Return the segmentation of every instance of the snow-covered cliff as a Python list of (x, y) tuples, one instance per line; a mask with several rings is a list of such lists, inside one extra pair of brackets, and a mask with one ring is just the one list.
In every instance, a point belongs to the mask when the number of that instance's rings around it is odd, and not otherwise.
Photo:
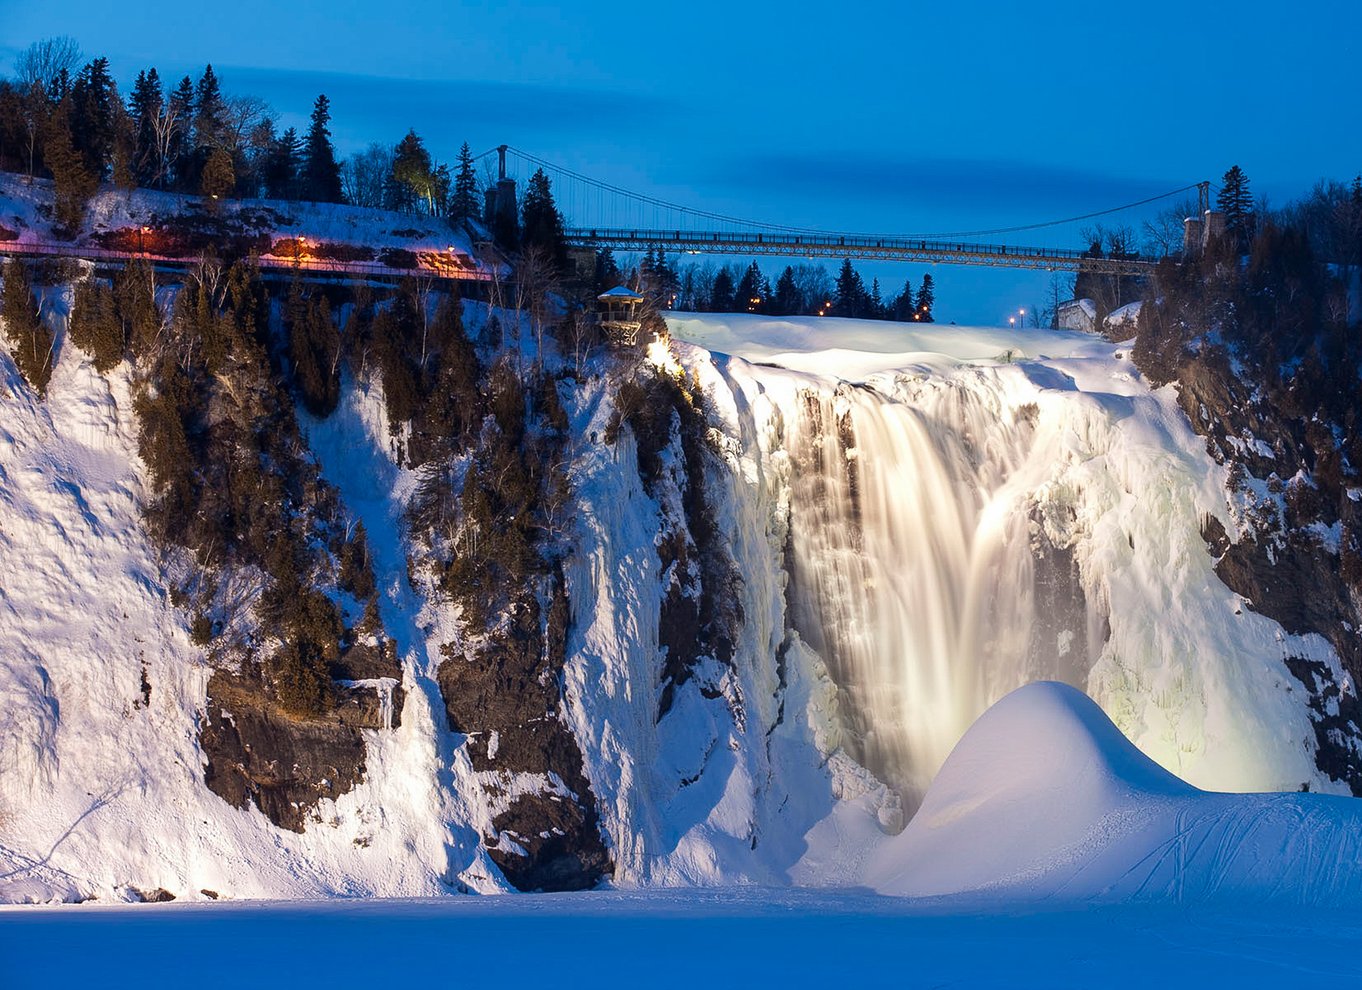
[[(555, 386), (568, 422), (561, 454), (570, 496), (552, 536), (567, 616), (559, 639), (546, 635), (533, 690), (510, 665), (495, 692), (556, 699), (541, 711), (498, 710), (516, 732), (456, 733), (443, 665), (480, 654), (458, 652), (460, 611), (411, 568), (410, 503), (432, 474), (402, 460), (379, 387), (344, 377), (339, 407), (324, 418), (299, 417), (308, 448), (348, 514), (367, 530), (382, 626), (401, 671), (400, 711), (342, 728), (363, 745), (353, 787), (322, 776), (312, 785), (336, 791), (296, 810), (302, 831), (279, 828), (246, 799), (235, 808), (205, 784), (204, 726), (231, 724), (232, 712), (209, 702), (212, 666), (171, 597), (166, 555), (142, 524), (148, 479), (138, 456), (127, 364), (103, 377), (59, 332), (57, 367), (45, 402), (0, 358), (0, 900), (396, 894), (510, 890), (513, 857), (568, 857), (586, 877), (604, 861), (613, 884), (861, 883), (865, 858), (899, 831), (968, 724), (1011, 689), (1041, 677), (1082, 686), (1146, 755), (1199, 787), (1339, 791), (1314, 765), (1315, 733), (1284, 658), (1305, 655), (1341, 682), (1339, 660), (1320, 636), (1293, 636), (1249, 609), (1217, 579), (1203, 533), (1208, 518), (1236, 531), (1222, 476), (1166, 391), (1150, 391), (1118, 347), (1078, 334), (711, 317), (672, 320), (676, 343), (635, 365), (605, 354)], [(50, 318), (62, 329), (67, 295), (50, 293)], [(542, 719), (567, 734), (534, 748)], [(598, 828), (601, 854), (580, 841)], [(264, 726), (289, 721), (263, 708)]]

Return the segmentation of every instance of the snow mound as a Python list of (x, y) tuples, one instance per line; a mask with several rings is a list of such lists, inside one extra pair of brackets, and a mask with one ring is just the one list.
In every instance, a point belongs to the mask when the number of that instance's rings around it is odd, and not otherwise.
[(1198, 790), (1154, 763), (1131, 744), (1093, 701), (1076, 689), (1056, 682), (1036, 682), (1013, 691), (982, 715), (953, 750), (906, 830), (872, 856), (866, 878), (879, 892), (924, 897), (978, 891), (1037, 898), (1197, 901), (1222, 898), (1276, 900), (1313, 904), (1362, 903), (1362, 806), (1351, 799), (1302, 793), (1224, 794)]

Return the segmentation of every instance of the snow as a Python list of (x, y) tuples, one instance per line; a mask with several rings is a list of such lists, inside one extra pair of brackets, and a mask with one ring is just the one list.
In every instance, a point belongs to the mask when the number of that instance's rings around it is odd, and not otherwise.
[(1197, 790), (1160, 767), (1133, 746), (1090, 699), (1071, 686), (1038, 681), (1014, 691), (986, 712), (957, 744), (907, 829), (879, 849), (868, 870), (868, 882), (881, 892), (917, 897), (983, 890), (1027, 899), (1196, 901), (1218, 899), (1242, 905), (1251, 901), (1353, 905), (1362, 900), (1362, 871), (1355, 868), (1362, 850), (1362, 804), (1350, 798), (1310, 794), (1218, 794)]
[(270, 985), (372, 988), (392, 982), (395, 973), (412, 985), (438, 985), (451, 979), (470, 986), (639, 987), (1022, 987), (1283, 986), (1352, 985), (1362, 974), (1356, 949), (1362, 930), (1357, 914), (1330, 910), (1127, 904), (1019, 908), (977, 899), (946, 905), (874, 896), (861, 891), (816, 892), (747, 887), (720, 891), (618, 892), (512, 898), (190, 905), (176, 903), (117, 908), (90, 906), (0, 911), (0, 953), (9, 990), (57, 986), (238, 988), (245, 974), (267, 974)]
[[(1217, 579), (1199, 531), (1206, 515), (1235, 528), (1217, 468), (1165, 389), (1152, 392), (1116, 346), (1083, 334), (763, 317), (672, 315), (674, 347), (660, 366), (681, 368), (706, 390), (715, 454), (710, 472), (716, 521), (735, 554), (744, 617), (731, 671), (712, 669), (678, 689), (672, 711), (658, 722), (659, 522), (681, 512), (675, 490), (645, 491), (631, 435), (603, 443), (617, 384), (599, 363), (563, 392), (573, 436), (569, 468), (575, 494), (565, 571), (572, 612), (562, 715), (578, 741), (616, 868), (613, 900), (543, 900), (545, 916), (627, 916), (679, 916), (710, 938), (721, 900), (658, 893), (659, 887), (757, 885), (764, 891), (730, 909), (738, 916), (808, 918), (844, 911), (847, 928), (913, 942), (939, 909), (860, 895), (789, 892), (790, 886), (916, 893), (979, 889), (1031, 898), (1059, 888), (1054, 858), (1016, 838), (963, 874), (959, 846), (930, 852), (920, 824), (950, 806), (978, 837), (989, 819), (967, 814), (965, 785), (926, 787), (968, 728), (993, 702), (1038, 676), (1063, 676), (1084, 689), (1149, 760), (1198, 786), (1230, 791), (1340, 790), (1314, 767), (1314, 727), (1281, 657), (1307, 656), (1342, 679), (1338, 658), (1319, 636), (1294, 636), (1249, 610)], [(561, 789), (552, 774), (474, 773), (462, 737), (449, 731), (434, 676), (440, 645), (458, 637), (455, 617), (407, 581), (403, 512), (420, 477), (396, 465), (379, 390), (346, 379), (339, 410), (323, 422), (299, 417), (324, 473), (369, 533), (385, 630), (398, 647), (404, 702), (398, 729), (367, 733), (366, 779), (336, 801), (324, 801), (302, 835), (279, 831), (255, 810), (234, 810), (204, 788), (197, 730), (210, 670), (164, 595), (163, 559), (142, 530), (139, 505), (145, 495), (125, 368), (103, 379), (75, 348), (62, 346), (47, 402), (37, 402), (0, 355), (0, 569), (12, 578), (0, 584), (0, 902), (92, 898), (110, 904), (162, 886), (180, 899), (428, 896), (509, 889), (483, 845), (505, 794)], [(989, 647), (1007, 662), (983, 664), (954, 625), (952, 677), (941, 678), (897, 651), (852, 669), (918, 680), (947, 701), (922, 720), (871, 706), (872, 718), (919, 732), (900, 781), (879, 780), (854, 759), (847, 697), (814, 647), (789, 628), (787, 550), (822, 548), (844, 576), (845, 545), (801, 539), (801, 456), (814, 408), (850, 417), (858, 429), (854, 464), (872, 464), (883, 534), (872, 569), (884, 594), (976, 602), (1025, 576), (1026, 549), (1037, 534), (1073, 552), (1094, 627), (1110, 622), (1109, 638), (1060, 629), (1038, 669), (1004, 643)], [(1131, 775), (1112, 738), (1056, 702), (1052, 742), (1107, 782), (1076, 781), (1081, 814), (1055, 824), (1055, 847), (1072, 851), (1111, 808), (1145, 808), (1158, 841), (1183, 822), (1189, 840), (1235, 838), (1245, 861), (1217, 858), (1217, 890), (1261, 888), (1267, 877), (1244, 869), (1283, 848), (1282, 822), (1318, 818), (1319, 799), (1292, 796), (1246, 799), (1146, 786), (1152, 769)], [(1168, 877), (1151, 866), (1140, 889), (1115, 871), (1136, 846), (1117, 833), (1066, 888), (1076, 895), (1147, 895)], [(897, 538), (894, 499), (932, 509), (933, 499), (955, 501), (959, 538), (948, 546)], [(279, 916), (303, 926), (327, 923), (343, 907), (237, 913), (246, 930), (268, 933)], [(980, 921), (1004, 942), (1020, 931), (1058, 939), (1059, 922)], [(1326, 889), (1283, 867), (1301, 896), (1356, 897), (1346, 875)], [(1319, 846), (1355, 857), (1351, 834), (1332, 824), (1307, 834)], [(184, 919), (189, 945), (199, 909), (182, 903), (135, 917)], [(1266, 921), (1233, 916), (1223, 938), (1272, 930)], [(1132, 915), (1115, 913), (1093, 935), (1113, 945)], [(453, 917), (502, 919), (507, 909), (451, 907)], [(1035, 604), (1017, 595), (1017, 633), (1035, 623)], [(1067, 791), (1013, 768), (1063, 808)], [(409, 909), (442, 932), (444, 906)], [(1162, 914), (1147, 924), (1176, 940), (1179, 920)], [(1001, 793), (1018, 816), (1048, 805)], [(894, 621), (899, 643), (915, 644), (916, 623)], [(1264, 823), (1258, 830), (1229, 827), (1250, 811)], [(376, 906), (380, 929), (405, 909)], [(150, 705), (139, 704), (143, 664), (152, 687)], [(955, 919), (941, 930), (958, 936), (975, 922)], [(510, 347), (530, 346), (504, 319)], [(65, 296), (47, 300), (60, 328)], [(932, 860), (909, 879), (897, 865)], [(52, 939), (90, 935), (54, 925)], [(465, 324), (478, 328), (478, 308), (466, 303)], [(911, 563), (921, 579), (895, 583)], [(1211, 882), (1188, 873), (1193, 893)], [(83, 908), (61, 918), (100, 918)]]
[[(1088, 609), (1091, 655), (1057, 661), (1058, 645), (1028, 661), (1000, 643), (1002, 662), (985, 662), (967, 644), (941, 678), (894, 654), (873, 661), (883, 677), (900, 663), (904, 685), (927, 683), (939, 702), (905, 719), (891, 703), (875, 711), (875, 724), (935, 733), (906, 747), (919, 755), (904, 775), (922, 788), (972, 721), (1007, 692), (1039, 676), (1069, 680), (1090, 694), (1134, 743), (1161, 765), (1199, 786), (1235, 791), (1267, 790), (1345, 792), (1314, 766), (1315, 736), (1302, 696), (1281, 659), (1289, 654), (1318, 660), (1341, 679), (1341, 662), (1322, 637), (1289, 635), (1277, 623), (1246, 609), (1217, 576), (1199, 530), (1204, 517), (1217, 517), (1231, 533), (1237, 528), (1225, 494), (1225, 474), (1187, 423), (1171, 388), (1151, 392), (1122, 347), (1087, 335), (1059, 331), (898, 325), (849, 320), (677, 315), (670, 326), (683, 364), (703, 383), (748, 485), (735, 496), (758, 498), (779, 569), (793, 495), (791, 461), (811, 394), (856, 424), (860, 452), (885, 504), (876, 622), (898, 613), (912, 615), (923, 595), (987, 604), (998, 588), (1025, 588), (1029, 564), (1023, 537), (1033, 526), (1074, 555)], [(977, 505), (954, 521), (960, 540), (903, 539), (898, 503)], [(907, 446), (868, 428), (877, 418), (910, 416), (926, 421), (926, 442)], [(1022, 607), (1008, 623), (985, 611), (980, 617), (1021, 639), (1033, 613)], [(920, 623), (908, 622), (902, 635), (880, 626), (910, 645), (921, 641)], [(959, 680), (958, 664), (976, 665), (971, 679)], [(832, 553), (852, 557), (860, 550), (832, 544)], [(1011, 361), (997, 352), (1004, 341), (1016, 349)]]
[(1142, 306), (1142, 302), (1136, 301), (1114, 309), (1106, 316), (1106, 322), (1109, 328), (1121, 328), (1133, 331), (1137, 323)]
[(874, 373), (905, 368), (923, 361), (926, 355), (937, 355), (960, 361), (1079, 356), (1103, 349), (1103, 342), (1086, 334), (1069, 331), (968, 328), (939, 324), (901, 324), (882, 321), (803, 317), (777, 318), (750, 315), (668, 313), (668, 325), (674, 337), (713, 351), (742, 357), (754, 363), (778, 365), (782, 368), (854, 381), (863, 380)]
[[(471, 277), (487, 277), (479, 273), (478, 252), (467, 233), (443, 219), (334, 204), (259, 199), (224, 201), (216, 206), (216, 216), (225, 222), (240, 221), (254, 233), (264, 233), (274, 240), (303, 238), (313, 245), (366, 247), (378, 252), (392, 247), (422, 254), (422, 265)], [(0, 240), (0, 252), (51, 249), (88, 257), (101, 252), (93, 235), (122, 230), (136, 233), (145, 225), (204, 214), (202, 198), (145, 189), (127, 191), (104, 186), (90, 199), (83, 228), (72, 243), (59, 243), (51, 229), (52, 182), (41, 178), (28, 182), (23, 176), (0, 172), (0, 225), (16, 236)], [(378, 271), (383, 267), (377, 261), (348, 263), (310, 258), (308, 265), (339, 270)], [(160, 257), (155, 250), (155, 232), (139, 236), (138, 251), (145, 247), (151, 257)], [(293, 261), (292, 252), (280, 259), (264, 259), (282, 265)]]

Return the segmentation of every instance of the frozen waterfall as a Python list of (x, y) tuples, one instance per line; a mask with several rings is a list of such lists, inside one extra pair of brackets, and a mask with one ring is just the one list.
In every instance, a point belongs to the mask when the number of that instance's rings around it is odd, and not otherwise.
[[(855, 753), (864, 764), (911, 796), (921, 795), (963, 731), (994, 699), (1038, 676), (1083, 684), (1092, 658), (1085, 652), (1087, 617), (1081, 589), (1071, 582), (1058, 595), (1037, 594), (1036, 581), (1055, 577), (1038, 565), (1032, 494), (1014, 481), (1032, 450), (1035, 409), (1007, 412), (985, 402), (979, 392), (957, 387), (920, 389), (913, 403), (892, 400), (869, 388), (842, 385), (834, 389), (802, 388), (784, 437), (790, 460), (789, 623), (825, 659), (845, 695), (844, 714)], [(1063, 613), (1068, 638), (1035, 642), (1055, 621), (1037, 622), (1037, 598)]]

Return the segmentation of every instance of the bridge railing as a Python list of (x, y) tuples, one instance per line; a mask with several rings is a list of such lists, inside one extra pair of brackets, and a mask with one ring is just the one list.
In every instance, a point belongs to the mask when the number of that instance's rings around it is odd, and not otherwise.
[(835, 234), (821, 235), (768, 232), (735, 232), (631, 229), (627, 228), (576, 228), (565, 231), (568, 242), (577, 246), (633, 249), (662, 248), (688, 253), (781, 255), (786, 256), (854, 257), (870, 260), (916, 260), (931, 262), (1093, 271), (1114, 274), (1148, 274), (1157, 262), (1146, 258), (1096, 258), (1078, 250), (892, 237)]
[[(253, 259), (262, 269), (295, 270), (308, 273), (370, 276), (379, 278), (430, 277), (448, 281), (483, 282), (492, 280), (491, 272), (483, 269), (456, 268), (452, 266), (437, 268), (430, 267), (402, 268), (386, 265), (379, 262), (351, 261), (311, 257), (287, 258), (261, 254)], [(155, 264), (188, 267), (196, 264), (202, 259), (192, 256), (173, 256), (144, 251), (132, 251), (86, 245), (13, 240), (0, 242), (0, 255), (57, 258), (108, 262), (142, 260)]]

